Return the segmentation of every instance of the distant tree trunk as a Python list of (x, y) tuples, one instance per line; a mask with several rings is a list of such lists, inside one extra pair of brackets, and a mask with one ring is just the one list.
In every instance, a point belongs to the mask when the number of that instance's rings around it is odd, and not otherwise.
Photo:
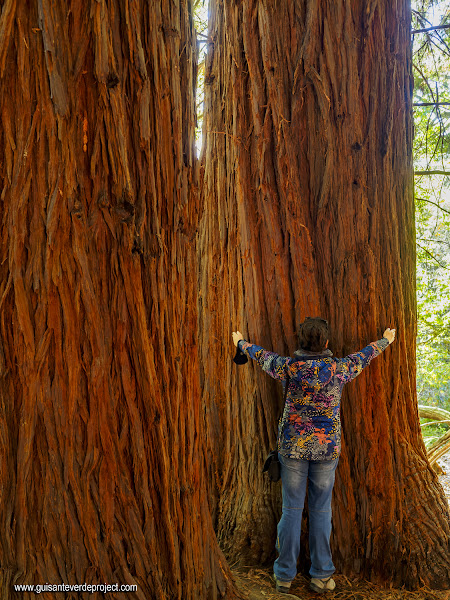
[(231, 360), (235, 351), (230, 333), (238, 328), (248, 340), (285, 356), (297, 349), (295, 326), (307, 316), (323, 316), (331, 322), (330, 348), (341, 357), (381, 337), (385, 326), (397, 328), (398, 340), (346, 389), (342, 399), (343, 445), (334, 496), (333, 556), (338, 570), (415, 586), (425, 583), (438, 587), (449, 586), (449, 514), (443, 491), (427, 459), (419, 425), (415, 377), (416, 304), (415, 299), (415, 236), (413, 194), (410, 10), (408, 1), (351, 2), (246, 0), (238, 3), (210, 0), (210, 42), (206, 68), (205, 143), (203, 154), (203, 216), (200, 235), (200, 359), (204, 405), (209, 417), (208, 440), (216, 532), (229, 560), (255, 564), (274, 558), (275, 526), (280, 514), (280, 488), (264, 481), (261, 470), (266, 453), (276, 444), (276, 420), (282, 407), (281, 387), (253, 364), (237, 367)]
[(14, 596), (12, 583), (103, 583), (138, 584), (138, 592), (125, 596), (145, 599), (234, 597), (228, 569), (213, 532), (206, 491), (196, 334), (196, 232), (199, 216), (198, 179), (194, 151), (195, 42), (189, 1), (97, 0), (78, 2), (2, 0), (0, 23), (0, 116), (1, 233), (0, 460), (1, 478), (0, 511), (0, 588), (2, 599)]

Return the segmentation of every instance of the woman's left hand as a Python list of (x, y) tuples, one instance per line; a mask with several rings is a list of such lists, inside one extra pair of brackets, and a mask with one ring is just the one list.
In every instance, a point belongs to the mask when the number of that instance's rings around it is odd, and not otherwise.
[(232, 332), (233, 341), (236, 348), (239, 341), (239, 340), (244, 339), (243, 335), (238, 331), (234, 332)]

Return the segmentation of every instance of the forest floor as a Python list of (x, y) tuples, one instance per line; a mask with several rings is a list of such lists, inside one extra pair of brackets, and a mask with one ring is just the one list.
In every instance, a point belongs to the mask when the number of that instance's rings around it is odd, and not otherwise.
[[(450, 590), (445, 591), (431, 590), (424, 588), (414, 591), (379, 586), (368, 581), (355, 578), (349, 578), (343, 575), (337, 574), (334, 577), (336, 584), (335, 592), (329, 592), (323, 596), (328, 600), (450, 600)], [(246, 600), (286, 600), (297, 597), (302, 600), (313, 600), (322, 596), (309, 590), (309, 578), (298, 574), (291, 587), (292, 594), (281, 594), (276, 592), (271, 568), (261, 569), (246, 567), (232, 569), (237, 588)], [(439, 478), (450, 506), (450, 452), (438, 461), (444, 472)]]
[(333, 576), (336, 583), (336, 590), (321, 595), (309, 590), (309, 578), (298, 574), (291, 587), (292, 594), (283, 594), (276, 592), (271, 568), (265, 570), (243, 567), (232, 570), (237, 588), (246, 600), (287, 600), (297, 598), (301, 600), (313, 600), (321, 597), (327, 600), (450, 600), (450, 590), (431, 590), (425, 587), (415, 591), (385, 587), (368, 581), (337, 574)]

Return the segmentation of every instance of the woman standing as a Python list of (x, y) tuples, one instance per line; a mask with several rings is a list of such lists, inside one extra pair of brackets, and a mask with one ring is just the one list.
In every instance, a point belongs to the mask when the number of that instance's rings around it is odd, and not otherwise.
[(278, 524), (276, 547), (279, 555), (274, 564), (274, 575), (277, 592), (289, 593), (292, 581), (297, 573), (297, 562), (300, 550), (300, 533), (303, 507), (308, 483), (309, 535), (311, 562), (311, 589), (320, 593), (335, 589), (335, 583), (331, 576), (335, 570), (332, 560), (330, 546), (331, 524), (331, 499), (341, 446), (340, 403), (343, 386), (354, 378), (395, 339), (395, 329), (385, 329), (382, 339), (371, 343), (360, 351), (343, 358), (336, 358), (328, 348), (329, 328), (327, 321), (321, 318), (308, 318), (298, 326), (299, 348), (292, 357), (283, 357), (245, 340), (239, 331), (232, 333), (234, 343), (238, 349), (254, 360), (271, 376), (282, 381), (284, 386), (288, 386), (283, 414), (279, 422), (277, 448), (281, 469), (282, 491), (282, 516)]

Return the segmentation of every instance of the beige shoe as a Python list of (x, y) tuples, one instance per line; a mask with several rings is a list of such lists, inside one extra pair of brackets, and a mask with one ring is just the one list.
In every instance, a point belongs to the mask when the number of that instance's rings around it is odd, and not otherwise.
[(310, 588), (314, 591), (318, 593), (323, 593), (329, 591), (333, 591), (336, 586), (335, 581), (330, 577), (325, 579), (312, 578), (310, 584)]
[(275, 574), (273, 575), (276, 585), (276, 590), (281, 593), (290, 593), (291, 581), (287, 582), (279, 580)]
[(285, 595), (286, 599), (287, 600), (291, 599), (292, 600), (302, 600), (296, 595), (291, 593), (290, 591), (290, 587), (292, 582), (285, 582), (281, 581), (277, 578), (275, 574), (273, 576), (276, 584), (276, 588), (277, 592), (278, 592)]

